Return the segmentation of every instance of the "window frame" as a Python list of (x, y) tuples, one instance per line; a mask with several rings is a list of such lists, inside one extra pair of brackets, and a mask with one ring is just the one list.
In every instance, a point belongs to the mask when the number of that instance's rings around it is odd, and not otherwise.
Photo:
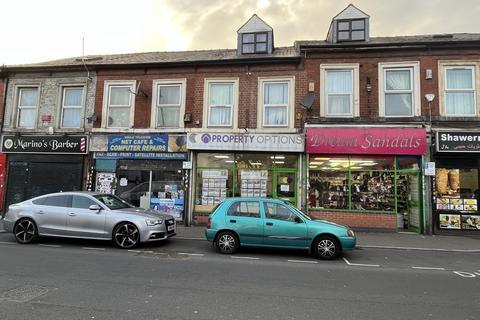
[[(151, 113), (152, 114), (150, 127), (155, 129), (159, 128), (164, 129), (179, 129), (184, 128), (184, 123), (183, 118), (185, 113), (186, 97), (186, 78), (181, 78), (179, 79), (161, 79), (153, 80), (153, 93)], [(180, 86), (179, 94), (180, 94), (178, 107), (179, 109), (179, 117), (177, 126), (158, 126), (158, 110), (163, 107), (174, 107), (174, 105), (160, 105), (159, 100), (160, 86)]]
[[(365, 41), (366, 39), (366, 19), (364, 18), (360, 18), (358, 19), (345, 19), (337, 20), (336, 30), (337, 42), (341, 42), (360, 41)], [(364, 35), (363, 34), (363, 39), (352, 39), (352, 32), (354, 32), (355, 31), (363, 31)], [(354, 21), (363, 21), (363, 28), (361, 29), (358, 28), (354, 29), (352, 27)], [(340, 30), (339, 25), (341, 23), (345, 23), (346, 21), (349, 25), (348, 29), (344, 30)], [(349, 34), (349, 38), (347, 39), (340, 39), (340, 32), (348, 32)]]
[[(378, 63), (378, 86), (379, 116), (386, 118), (410, 118), (418, 116), (421, 116), (420, 80), (419, 67), (419, 61), (415, 61), (411, 62), (391, 63)], [(390, 70), (405, 70), (409, 68), (411, 77), (410, 76), (412, 103), (412, 109), (410, 115), (386, 115), (386, 72)], [(400, 92), (388, 92), (391, 93), (405, 93), (398, 90), (394, 90)]]
[[(16, 92), (15, 96), (16, 102), (15, 100), (16, 114), (15, 127), (21, 129), (36, 129), (38, 126), (38, 118), (40, 99), (40, 85), (36, 84), (32, 85), (26, 84), (28, 85), (20, 85), (16, 86)], [(34, 107), (30, 106), (22, 107), (20, 106), (21, 96), (21, 92), (25, 89), (36, 89), (37, 93), (36, 105)], [(34, 119), (32, 127), (20, 126), (20, 122), (21, 112), (22, 109), (27, 109), (36, 110)]]
[[(80, 129), (84, 127), (84, 123), (81, 119), (79, 128), (78, 127), (67, 127), (63, 126), (64, 109), (80, 109), (80, 115), (82, 120), (84, 119), (84, 115), (86, 96), (86, 86), (83, 84), (70, 84), (68, 85), (61, 85), (60, 90), (60, 115), (58, 123), (58, 128), (63, 129)], [(68, 89), (76, 89), (82, 89), (81, 98), (82, 96), (82, 102), (80, 106), (71, 106), (65, 107), (65, 91)]]
[[(102, 114), (102, 128), (113, 129), (128, 129), (134, 127), (135, 101), (135, 94), (132, 92), (135, 92), (136, 82), (135, 80), (123, 80), (119, 81), (116, 80), (112, 81), (104, 81), (104, 92)], [(108, 119), (111, 107), (116, 108), (130, 108), (129, 119), (129, 125), (126, 127), (122, 127), (110, 126), (108, 123)], [(116, 105), (110, 105), (111, 91), (112, 87), (128, 87), (130, 91), (130, 106)]]
[[(221, 130), (227, 128), (238, 129), (238, 110), (239, 88), (239, 78), (204, 78), (204, 98), (203, 119), (204, 127), (209, 128), (217, 129)], [(214, 125), (210, 124), (211, 105), (210, 104), (210, 84), (233, 84), (232, 96), (233, 94), (232, 100), (230, 120), (230, 124), (226, 125)]]
[[(323, 117), (337, 117), (335, 118), (343, 117), (347, 118), (352, 117), (359, 117), (360, 114), (359, 109), (360, 109), (359, 102), (359, 64), (320, 64), (320, 116)], [(328, 98), (329, 94), (327, 92), (327, 77), (328, 71), (351, 71), (352, 75), (352, 82), (351, 105), (350, 103), (351, 111), (349, 114), (328, 114)]]
[[(295, 114), (295, 76), (287, 76), (285, 77), (259, 77), (258, 79), (257, 120), (257, 128), (276, 130), (280, 128), (293, 129), (295, 124), (294, 114)], [(265, 85), (269, 83), (288, 83), (288, 95), (286, 109), (287, 107), (287, 113), (286, 124), (277, 125), (273, 125), (265, 124), (266, 117), (265, 116), (265, 108), (264, 99)], [(274, 106), (279, 106), (277, 105), (271, 105)]]
[[(441, 89), (443, 101), (443, 110), (444, 115), (450, 117), (474, 117), (478, 116), (477, 98), (476, 77), (476, 66), (474, 65), (465, 64), (465, 65), (442, 65), (443, 79), (443, 88)], [(473, 93), (474, 113), (470, 114), (450, 114), (446, 111), (448, 110), (447, 105), (447, 92), (454, 92)], [(472, 88), (468, 89), (465, 88), (461, 89), (447, 89), (447, 69), (458, 69), (467, 70), (467, 69), (471, 71), (472, 79)]]
[[(267, 53), (268, 51), (268, 32), (248, 32), (246, 33), (242, 33), (241, 36), (241, 53), (244, 54), (248, 54)], [(253, 52), (245, 52), (244, 49), (244, 45), (249, 45), (247, 44), (252, 44), (254, 48)], [(244, 35), (253, 35), (254, 37), (253, 42), (245, 42), (244, 39)], [(257, 50), (257, 44), (262, 44), (264, 43), (265, 45), (265, 50)], [(258, 41), (257, 39), (259, 35), (265, 35), (265, 41)]]

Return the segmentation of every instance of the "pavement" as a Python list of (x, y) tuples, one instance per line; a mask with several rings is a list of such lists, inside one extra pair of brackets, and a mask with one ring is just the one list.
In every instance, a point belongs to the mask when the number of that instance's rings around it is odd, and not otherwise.
[[(464, 252), (473, 252), (480, 253), (480, 236), (448, 235), (423, 235), (415, 233), (373, 232), (363, 232), (357, 231), (357, 246), (360, 248), (375, 248), (384, 249), (407, 250), (443, 251)], [(202, 241), (206, 241), (204, 234), (204, 227), (198, 226), (187, 227), (182, 225), (177, 225), (177, 234), (176, 238), (181, 238)], [(0, 219), (0, 233), (4, 233), (3, 220)]]

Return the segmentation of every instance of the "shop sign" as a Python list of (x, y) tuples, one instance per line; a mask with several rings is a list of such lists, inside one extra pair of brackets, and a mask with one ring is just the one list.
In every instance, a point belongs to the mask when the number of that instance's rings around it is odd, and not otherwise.
[(94, 155), (95, 159), (136, 159), (157, 160), (187, 160), (188, 155), (187, 153), (169, 152), (95, 152)]
[[(186, 160), (188, 157), (186, 146), (186, 135), (151, 134), (147, 134), (143, 135), (108, 135), (107, 151), (99, 150), (99, 152), (95, 152), (95, 158), (100, 159), (147, 159), (170, 160)], [(97, 150), (98, 146), (94, 149)]]
[(435, 162), (425, 162), (424, 171), (424, 175), (427, 176), (435, 176)]
[(426, 149), (426, 132), (424, 128), (362, 128), (337, 127), (333, 128), (307, 128), (307, 152), (312, 154), (316, 153), (337, 154), (380, 154), (403, 155), (421, 155), (425, 153)]
[(88, 136), (53, 136), (49, 135), (43, 136), (27, 136), (5, 135), (2, 138), (2, 153), (31, 153), (54, 154), (86, 154), (88, 151)]
[(240, 151), (269, 151), (280, 152), (304, 152), (304, 134), (253, 134), (243, 133), (239, 134), (217, 133), (189, 133), (187, 137), (187, 148), (193, 150), (217, 150)]
[(454, 132), (436, 131), (436, 148), (437, 152), (480, 152), (480, 132), (466, 132), (462, 131), (458, 132)]

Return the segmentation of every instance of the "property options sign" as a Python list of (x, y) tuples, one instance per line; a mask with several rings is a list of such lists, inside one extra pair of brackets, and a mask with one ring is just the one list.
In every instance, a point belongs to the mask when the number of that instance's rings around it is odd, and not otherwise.
[(251, 134), (207, 133), (190, 133), (187, 137), (187, 148), (193, 150), (218, 150), (241, 151), (269, 151), (300, 152), (304, 152), (304, 135), (300, 134)]
[(403, 155), (421, 155), (425, 153), (426, 149), (426, 132), (424, 128), (378, 128), (364, 127), (360, 128), (342, 127), (332, 127), (328, 128), (307, 128), (307, 153), (348, 154), (380, 154)]

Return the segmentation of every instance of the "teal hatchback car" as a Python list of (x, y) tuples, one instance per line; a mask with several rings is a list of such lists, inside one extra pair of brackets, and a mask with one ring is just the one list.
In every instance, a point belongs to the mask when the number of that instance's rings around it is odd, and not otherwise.
[(271, 247), (309, 250), (316, 258), (328, 260), (338, 257), (341, 251), (354, 249), (356, 242), (356, 237), (353, 231), (347, 227), (331, 222), (323, 220), (314, 220), (293, 206), (277, 199), (257, 198), (228, 198), (218, 205), (212, 212), (209, 218), (205, 234), (208, 241), (212, 242), (217, 251), (226, 254), (233, 254), (242, 246)]

